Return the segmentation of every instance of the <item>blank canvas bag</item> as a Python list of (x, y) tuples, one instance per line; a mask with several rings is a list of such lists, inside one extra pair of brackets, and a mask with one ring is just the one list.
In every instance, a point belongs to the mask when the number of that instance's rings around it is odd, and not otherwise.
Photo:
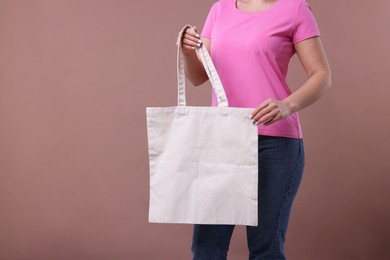
[[(207, 50), (203, 44), (195, 50), (200, 58), (218, 99), (218, 107), (194, 106), (186, 106), (184, 64), (180, 44), (178, 44), (177, 55), (178, 99), (178, 105), (170, 107), (146, 107), (150, 181), (149, 222), (158, 223), (222, 224), (231, 224), (257, 226), (258, 222), (258, 131), (257, 125), (253, 124), (249, 116), (253, 108), (228, 107), (228, 101), (220, 79)], [(181, 31), (181, 39), (186, 28), (194, 29), (188, 23)]]

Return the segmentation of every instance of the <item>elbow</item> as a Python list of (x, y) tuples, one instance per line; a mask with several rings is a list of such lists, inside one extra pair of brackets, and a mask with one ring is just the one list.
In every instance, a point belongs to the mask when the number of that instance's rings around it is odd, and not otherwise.
[(325, 70), (318, 72), (319, 76), (320, 74), (322, 79), (323, 85), (325, 90), (329, 89), (332, 85), (332, 80), (331, 71), (329, 70)]
[(332, 85), (332, 77), (330, 69), (326, 74), (326, 84), (328, 90)]
[(329, 66), (327, 67), (325, 67), (312, 70), (310, 74), (309, 72), (307, 75), (309, 79), (314, 76), (322, 83), (320, 83), (323, 89), (325, 90), (329, 89), (332, 85), (332, 74)]
[(328, 65), (325, 71), (326, 79), (326, 84), (328, 90), (332, 85), (332, 74), (330, 66)]
[(190, 79), (190, 83), (191, 82), (193, 86), (199, 86), (204, 84), (208, 79), (208, 77), (206, 78), (200, 78), (194, 79)]
[(200, 71), (193, 71), (193, 73), (187, 73), (186, 71), (186, 76), (193, 86), (199, 86), (203, 84), (207, 81), (209, 80), (208, 75), (207, 75), (205, 70), (203, 69)]
[(197, 81), (199, 82), (195, 82), (191, 83), (194, 84), (192, 85), (196, 87), (204, 84), (206, 81)]
[(196, 87), (196, 86), (200, 86), (202, 83), (203, 82), (197, 81), (191, 81), (192, 85)]
[(331, 88), (332, 84), (331, 74), (327, 72), (326, 71), (323, 75), (322, 93), (321, 95), (325, 93)]

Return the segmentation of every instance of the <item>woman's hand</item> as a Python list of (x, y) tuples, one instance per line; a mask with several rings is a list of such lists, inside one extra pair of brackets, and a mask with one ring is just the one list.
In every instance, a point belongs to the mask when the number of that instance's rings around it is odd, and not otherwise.
[[(196, 26), (192, 26), (194, 30), (191, 29), (190, 27), (186, 28), (182, 38), (180, 42), (180, 31), (177, 38), (176, 45), (181, 44), (183, 54), (187, 54), (191, 53), (196, 50), (194, 49), (201, 46), (202, 42), (200, 38), (200, 36), (197, 32), (197, 30)], [(188, 29), (190, 29), (192, 30), (188, 30)]]
[(275, 122), (288, 117), (292, 112), (292, 110), (287, 102), (283, 100), (283, 101), (276, 100), (271, 98), (269, 98), (252, 111), (250, 117), (255, 124), (259, 124), (264, 123), (262, 124), (266, 126), (271, 124)]

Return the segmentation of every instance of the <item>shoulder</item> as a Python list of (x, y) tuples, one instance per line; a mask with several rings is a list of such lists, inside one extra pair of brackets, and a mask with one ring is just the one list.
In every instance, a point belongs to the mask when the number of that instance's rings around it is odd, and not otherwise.
[(227, 4), (228, 1), (234, 1), (232, 0), (218, 0), (214, 1), (211, 5), (211, 9), (221, 8), (221, 6)]
[(282, 2), (280, 3), (287, 7), (292, 8), (298, 8), (303, 4), (308, 2), (305, 0), (277, 0)]
[(304, 6), (308, 7), (310, 10), (310, 5), (308, 1), (306, 0), (279, 0), (277, 1), (281, 1), (281, 5), (282, 5), (286, 8), (293, 12), (298, 12), (298, 10)]
[(308, 0), (284, 0), (287, 1), (292, 1), (294, 6), (298, 9), (302, 7), (302, 6), (311, 9), (311, 8), (310, 4)]
[(281, 1), (281, 5), (283, 5), (283, 8), (285, 16), (289, 16), (290, 17), (294, 20), (303, 13), (306, 13), (307, 11), (311, 11), (311, 7), (308, 1), (306, 0), (279, 0), (277, 1)]
[(222, 8), (228, 4), (227, 2), (230, 1), (235, 1), (233, 0), (217, 0), (215, 1), (209, 5), (209, 13), (213, 15), (217, 15), (221, 10), (221, 8)]

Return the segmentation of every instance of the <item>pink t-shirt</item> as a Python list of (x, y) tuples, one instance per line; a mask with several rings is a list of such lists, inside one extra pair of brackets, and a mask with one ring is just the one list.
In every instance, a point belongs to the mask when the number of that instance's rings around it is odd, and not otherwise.
[[(319, 28), (307, 0), (278, 0), (269, 8), (260, 12), (248, 12), (237, 9), (234, 0), (218, 0), (211, 7), (203, 27), (201, 36), (211, 38), (211, 57), (225, 90), (230, 107), (246, 107), (255, 108), (268, 98), (281, 100), (292, 94), (286, 80), (289, 61), (295, 53), (294, 44), (308, 38), (320, 35)], [(303, 137), (298, 111), (287, 117), (268, 126), (258, 124), (258, 134), (299, 138)], [(212, 106), (217, 106), (217, 99), (214, 91), (212, 89)]]

